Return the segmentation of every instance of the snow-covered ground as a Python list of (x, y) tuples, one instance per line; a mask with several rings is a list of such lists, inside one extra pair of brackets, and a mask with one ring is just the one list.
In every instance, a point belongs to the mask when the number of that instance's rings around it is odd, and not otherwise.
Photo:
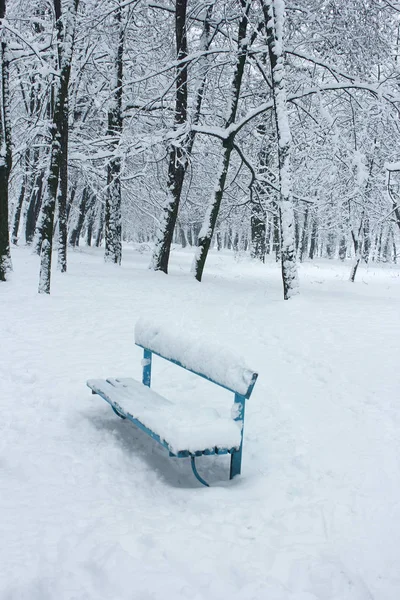
[[(211, 254), (203, 283), (199, 284), (188, 275), (192, 253), (175, 249), (170, 276), (148, 271), (149, 254), (125, 247), (123, 267), (104, 266), (101, 251), (85, 249), (70, 253), (68, 275), (54, 274), (51, 297), (37, 295), (38, 259), (23, 248), (13, 251), (14, 271), (11, 282), (0, 285), (0, 600), (398, 600), (400, 596), (400, 330), (400, 269), (396, 267), (362, 267), (354, 285), (347, 282), (349, 266), (327, 261), (301, 266), (302, 296), (283, 303), (278, 267), (218, 253)], [(189, 321), (242, 357), (260, 376), (247, 407), (242, 477), (228, 482), (228, 457), (199, 458), (198, 470), (213, 486), (205, 489), (193, 477), (187, 459), (172, 459), (148, 437), (115, 416), (108, 405), (85, 386), (87, 378), (114, 376), (140, 377), (141, 350), (133, 345), (133, 329), (138, 318), (178, 321), (184, 330)], [(228, 393), (160, 359), (155, 359), (153, 383), (156, 391), (182, 402), (205, 402), (229, 410), (232, 398)]]

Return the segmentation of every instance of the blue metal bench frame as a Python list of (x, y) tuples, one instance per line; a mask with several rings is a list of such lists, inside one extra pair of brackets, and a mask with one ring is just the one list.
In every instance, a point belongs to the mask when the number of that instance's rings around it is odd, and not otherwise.
[[(240, 394), (236, 391), (214, 380), (199, 372), (192, 370), (177, 360), (166, 357), (137, 343), (136, 346), (143, 348), (143, 361), (142, 384), (150, 388), (151, 386), (152, 358), (153, 354), (162, 358), (233, 393), (234, 393), (234, 421), (238, 423), (241, 431), (241, 439), (239, 448), (219, 448), (217, 447), (195, 452), (186, 451), (172, 452), (167, 442), (154, 432), (129, 414), (124, 412), (121, 407), (117, 408), (111, 404), (112, 409), (116, 415), (123, 419), (128, 419), (162, 446), (168, 450), (170, 457), (183, 458), (190, 457), (192, 470), (196, 478), (204, 485), (208, 487), (207, 482), (201, 477), (197, 471), (194, 458), (203, 455), (218, 455), (231, 454), (230, 473), (230, 479), (241, 473), (241, 468), (243, 444), (243, 437), (245, 410), (245, 401), (250, 397), (257, 379), (258, 373), (252, 373), (251, 381), (245, 394)], [(106, 401), (110, 403), (108, 399), (100, 393), (92, 390), (93, 394), (99, 393)]]

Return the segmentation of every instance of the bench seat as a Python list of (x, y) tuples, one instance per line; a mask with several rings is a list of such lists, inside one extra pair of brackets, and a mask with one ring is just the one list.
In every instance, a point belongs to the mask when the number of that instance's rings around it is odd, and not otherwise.
[(220, 454), (231, 453), (240, 448), (241, 442), (241, 425), (230, 418), (222, 418), (214, 408), (199, 407), (190, 403), (180, 404), (172, 402), (133, 378), (110, 378), (106, 380), (100, 379), (92, 379), (87, 382), (89, 388), (108, 402), (119, 415), (132, 421), (166, 447), (173, 456), (185, 456), (207, 454)]

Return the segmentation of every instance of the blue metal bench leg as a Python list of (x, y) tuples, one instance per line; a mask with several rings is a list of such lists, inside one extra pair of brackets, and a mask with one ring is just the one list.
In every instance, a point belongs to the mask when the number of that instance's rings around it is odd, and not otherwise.
[(126, 419), (126, 417), (121, 414), (112, 406), (111, 407), (112, 409), (116, 415), (122, 419)]
[(243, 446), (243, 432), (245, 409), (245, 402), (246, 398), (236, 393), (235, 396), (235, 403), (234, 405), (236, 414), (234, 420), (240, 424), (241, 430), (241, 441), (239, 449), (233, 452), (231, 456), (230, 475), (230, 479), (232, 479), (237, 475), (241, 473), (242, 452)]
[(195, 457), (193, 456), (190, 457), (191, 461), (191, 464), (192, 470), (195, 476), (201, 484), (207, 487), (209, 487), (209, 484), (201, 477), (197, 471), (195, 464)]
[(233, 479), (235, 476), (240, 474), (241, 472), (242, 451), (242, 447), (237, 451), (233, 452), (231, 456), (230, 475), (230, 479)]

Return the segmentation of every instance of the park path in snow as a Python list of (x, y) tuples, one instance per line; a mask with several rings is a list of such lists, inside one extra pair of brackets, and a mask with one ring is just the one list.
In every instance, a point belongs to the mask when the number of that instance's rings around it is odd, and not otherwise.
[[(261, 265), (229, 253), (211, 253), (203, 283), (199, 284), (189, 275), (191, 252), (175, 249), (170, 276), (147, 270), (150, 255), (126, 246), (122, 268), (104, 265), (101, 251), (88, 249), (70, 253), (68, 274), (54, 274), (51, 297), (36, 294), (39, 260), (24, 248), (13, 251), (14, 271), (10, 282), (0, 286), (0, 467), (1, 491), (0, 600), (146, 600), (164, 598), (203, 600), (398, 600), (400, 587), (400, 481), (399, 330), (400, 270), (397, 266), (361, 268), (355, 285), (347, 281), (349, 266), (326, 260), (300, 266), (302, 297), (283, 303), (279, 270), (275, 264)], [(133, 343), (133, 329), (138, 318), (180, 322), (183, 334), (189, 322), (245, 359), (260, 376), (247, 406), (242, 477), (228, 482), (228, 457), (199, 458), (198, 469), (213, 486), (209, 489), (199, 487), (186, 460), (173, 459), (129, 423), (119, 420), (99, 397), (92, 396), (84, 384), (89, 377), (140, 376), (141, 351)], [(208, 402), (222, 412), (230, 410), (232, 398), (228, 393), (165, 362), (155, 359), (153, 380), (156, 391), (179, 402)]]

